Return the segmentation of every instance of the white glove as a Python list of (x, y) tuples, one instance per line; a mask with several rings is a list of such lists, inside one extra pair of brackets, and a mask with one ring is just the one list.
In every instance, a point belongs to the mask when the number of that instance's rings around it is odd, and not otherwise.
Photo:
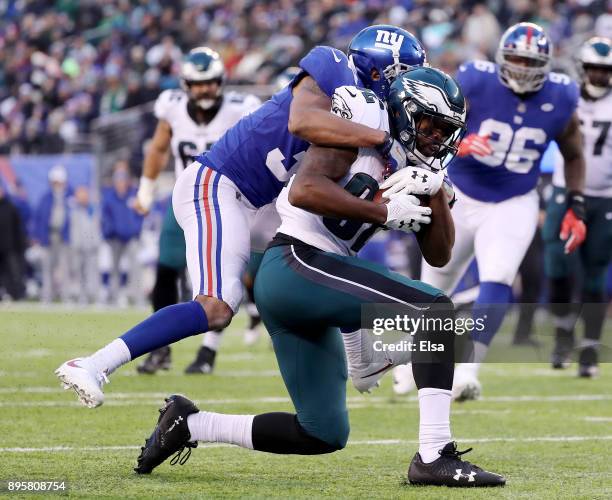
[(386, 204), (387, 210), (387, 218), (385, 225), (387, 228), (400, 230), (404, 232), (417, 232), (421, 229), (421, 224), (429, 224), (431, 221), (431, 208), (420, 206), (420, 200), (416, 197), (412, 195), (404, 193), (397, 193), (391, 197), (389, 202)]
[(380, 189), (387, 189), (382, 195), (385, 198), (390, 199), (393, 195), (401, 192), (405, 194), (416, 194), (434, 196), (439, 190), (442, 185), (444, 177), (442, 173), (433, 171), (420, 167), (411, 166), (401, 169), (393, 174), (380, 185)]
[(139, 207), (142, 211), (146, 213), (150, 211), (152, 205), (154, 200), (155, 188), (155, 180), (144, 176), (140, 178), (139, 186), (136, 197)]

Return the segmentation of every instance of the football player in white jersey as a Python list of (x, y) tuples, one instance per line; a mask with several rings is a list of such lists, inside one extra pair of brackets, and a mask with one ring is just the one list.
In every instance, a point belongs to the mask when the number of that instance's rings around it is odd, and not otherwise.
[[(405, 168), (416, 175), (414, 179), (431, 187), (430, 207), (421, 206), (407, 188), (391, 194), (387, 205), (373, 201), (387, 170), (374, 149), (334, 149), (311, 146), (304, 157), (301, 168), (279, 195), (277, 206), (283, 224), (266, 252), (255, 283), (256, 301), (272, 340), (281, 373), (294, 405), (296, 413), (273, 412), (256, 415), (227, 415), (200, 410), (184, 396), (170, 396), (154, 431), (139, 455), (137, 473), (148, 473), (174, 453), (178, 462), (185, 447), (194, 448), (196, 441), (228, 443), (268, 453), (316, 455), (335, 452), (345, 446), (350, 432), (346, 404), (346, 365), (342, 334), (361, 327), (361, 306), (374, 303), (401, 304), (408, 309), (416, 307), (429, 317), (452, 315), (452, 303), (440, 291), (355, 257), (355, 253), (381, 225), (406, 231), (419, 231), (418, 238), (425, 257), (438, 265), (448, 260), (452, 246), (453, 226), (440, 176), (430, 172), (422, 178), (423, 169)], [(431, 68), (416, 68), (401, 74), (390, 88), (389, 111), (373, 92), (350, 86), (338, 87), (332, 99), (334, 112), (347, 119), (389, 131), (389, 120), (393, 121), (393, 133), (414, 152), (437, 162), (453, 155), (463, 130), (465, 103), (460, 90), (451, 77)], [(416, 484), (460, 486), (502, 486), (506, 479), (463, 461), (452, 440), (449, 421), (454, 339), (453, 334), (438, 337), (449, 348), (444, 354), (414, 363), (415, 377), (419, 382), (420, 446), (410, 465), (407, 479)], [(427, 336), (427, 332), (419, 331), (416, 337)], [(411, 175), (399, 175), (407, 182)]]
[[(488, 61), (472, 61), (461, 66), (457, 78), (468, 103), (467, 132), (460, 146), (458, 155), (449, 166), (448, 174), (456, 189), (458, 201), (452, 213), (456, 228), (456, 240), (451, 260), (444, 268), (434, 268), (424, 263), (421, 280), (451, 294), (474, 257), (478, 265), (480, 281), (479, 292), (473, 311), (474, 319), (484, 323), (483, 330), (472, 332), (473, 350), (457, 367), (453, 385), (453, 397), (459, 400), (474, 399), (480, 394), (479, 370), (492, 340), (502, 323), (507, 309), (512, 301), (512, 284), (537, 227), (538, 199), (536, 189), (541, 157), (550, 142), (556, 140), (565, 159), (564, 173), (568, 187), (568, 201), (563, 216), (564, 223), (559, 236), (564, 242), (564, 251), (572, 252), (584, 241), (586, 230), (584, 222), (584, 176), (585, 166), (577, 112), (578, 86), (565, 75), (551, 72), (552, 44), (542, 27), (532, 23), (520, 23), (509, 28), (501, 38), (495, 64)], [(410, 390), (410, 372), (400, 368), (394, 375), (399, 382), (394, 388), (400, 393)]]
[[(595, 36), (582, 46), (579, 57), (582, 82), (578, 110), (584, 142), (584, 153), (586, 160), (585, 198), (586, 206), (586, 219), (589, 230), (585, 242), (576, 256), (565, 254), (561, 243), (555, 236), (559, 233), (563, 214), (567, 205), (567, 189), (560, 162), (553, 174), (553, 193), (549, 201), (543, 233), (545, 244), (545, 269), (549, 281), (551, 310), (553, 314), (556, 330), (556, 340), (551, 362), (554, 369), (565, 368), (571, 359), (575, 345), (574, 332), (577, 315), (581, 316), (584, 323), (584, 338), (578, 346), (578, 375), (582, 377), (594, 377), (598, 372), (598, 351), (607, 307), (606, 288), (607, 269), (612, 255), (612, 114), (612, 40)], [(579, 259), (582, 266), (582, 308), (578, 310), (570, 305), (573, 289), (572, 277)]]
[[(168, 162), (168, 154), (172, 153), (176, 178), (193, 160), (194, 156), (209, 149), (225, 132), (244, 116), (257, 108), (262, 102), (255, 96), (222, 91), (225, 74), (224, 65), (217, 52), (207, 47), (199, 47), (191, 50), (182, 63), (180, 72), (181, 88), (163, 91), (155, 102), (154, 111), (158, 123), (144, 160), (143, 171), (137, 196), (137, 209), (144, 214), (149, 211), (154, 200), (155, 181)], [(184, 234), (176, 220), (171, 206), (169, 206), (164, 219), (160, 239), (156, 280), (152, 295), (152, 303), (154, 311), (179, 302), (178, 279), (186, 270)], [(208, 373), (212, 371), (220, 337), (220, 331), (205, 332), (202, 344), (194, 360), (186, 369), (186, 373)], [(169, 369), (171, 360), (170, 347), (166, 346), (153, 351), (137, 368), (140, 373), (152, 374), (161, 369)]]

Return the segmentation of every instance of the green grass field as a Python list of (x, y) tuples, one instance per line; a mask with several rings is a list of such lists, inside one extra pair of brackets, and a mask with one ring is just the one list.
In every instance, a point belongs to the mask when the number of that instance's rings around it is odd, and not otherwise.
[(92, 411), (78, 405), (74, 393), (62, 391), (52, 371), (67, 358), (90, 353), (143, 318), (146, 312), (75, 312), (12, 306), (0, 308), (1, 359), (0, 368), (0, 480), (67, 480), (70, 495), (83, 497), (202, 498), (216, 497), (403, 498), (612, 498), (612, 365), (602, 365), (602, 376), (594, 381), (575, 378), (575, 370), (553, 373), (546, 364), (488, 364), (483, 370), (484, 399), (453, 406), (453, 431), (461, 449), (475, 447), (466, 459), (508, 476), (505, 489), (473, 491), (415, 487), (403, 483), (407, 467), (417, 447), (418, 411), (414, 397), (393, 397), (390, 378), (384, 379), (382, 387), (369, 397), (348, 389), (352, 433), (346, 450), (330, 455), (314, 457), (268, 455), (227, 446), (199, 446), (185, 466), (162, 465), (150, 476), (137, 476), (131, 471), (144, 439), (151, 432), (164, 396), (178, 391), (196, 400), (203, 409), (232, 413), (252, 413), (292, 410), (266, 337), (250, 351), (242, 345), (241, 332), (245, 319), (240, 315), (226, 333), (214, 376), (186, 376), (181, 373), (200, 343), (200, 338), (190, 338), (174, 347), (174, 369), (159, 376), (136, 376), (134, 362), (115, 373), (106, 389), (107, 399), (105, 405)]

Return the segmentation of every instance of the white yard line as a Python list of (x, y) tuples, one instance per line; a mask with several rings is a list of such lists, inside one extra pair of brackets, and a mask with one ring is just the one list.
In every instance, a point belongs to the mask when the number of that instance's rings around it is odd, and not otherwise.
[[(595, 435), (593, 436), (538, 436), (518, 438), (510, 437), (457, 438), (457, 441), (468, 444), (475, 443), (492, 443), (496, 442), (519, 443), (544, 442), (573, 442), (596, 441), (608, 441), (612, 440), (612, 435)], [(61, 446), (48, 446), (44, 447), (8, 447), (0, 448), (0, 453), (25, 453), (48, 452), (87, 452), (139, 450), (141, 446), (103, 446), (95, 447), (91, 446), (87, 447)], [(418, 444), (418, 440), (404, 440), (390, 439), (388, 440), (358, 440), (348, 442), (349, 446), (384, 446), (413, 445)], [(203, 448), (222, 447), (228, 447), (233, 445), (219, 443), (202, 444)]]

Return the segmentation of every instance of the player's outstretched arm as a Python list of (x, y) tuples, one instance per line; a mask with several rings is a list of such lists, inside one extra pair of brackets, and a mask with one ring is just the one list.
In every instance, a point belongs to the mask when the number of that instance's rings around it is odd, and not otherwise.
[(293, 90), (293, 98), (290, 110), (288, 128), (291, 133), (309, 142), (320, 146), (343, 147), (375, 147), (383, 144), (388, 137), (384, 131), (368, 127), (364, 125), (347, 120), (335, 115), (330, 112), (331, 100), (320, 88), (312, 77), (305, 75)]
[(420, 231), (416, 233), (417, 239), (422, 253), (427, 263), (434, 267), (442, 267), (447, 264), (450, 260), (455, 238), (455, 232), (454, 225), (447, 198), (443, 190), (439, 190), (436, 195), (431, 197), (430, 206), (432, 210), (431, 223), (422, 227)]
[(143, 164), (143, 170), (136, 199), (135, 208), (139, 213), (144, 214), (148, 213), (154, 200), (154, 183), (160, 173), (168, 162), (172, 132), (170, 125), (166, 120), (160, 119), (156, 127), (153, 137), (150, 142), (146, 152)]
[(341, 219), (352, 219), (367, 222), (384, 224), (387, 218), (387, 209), (383, 204), (379, 204), (356, 197), (335, 182), (340, 179), (347, 173), (356, 156), (356, 151), (352, 149), (329, 148), (312, 145), (307, 151), (289, 190), (289, 202), (296, 207), (316, 213), (323, 216), (334, 217)]

